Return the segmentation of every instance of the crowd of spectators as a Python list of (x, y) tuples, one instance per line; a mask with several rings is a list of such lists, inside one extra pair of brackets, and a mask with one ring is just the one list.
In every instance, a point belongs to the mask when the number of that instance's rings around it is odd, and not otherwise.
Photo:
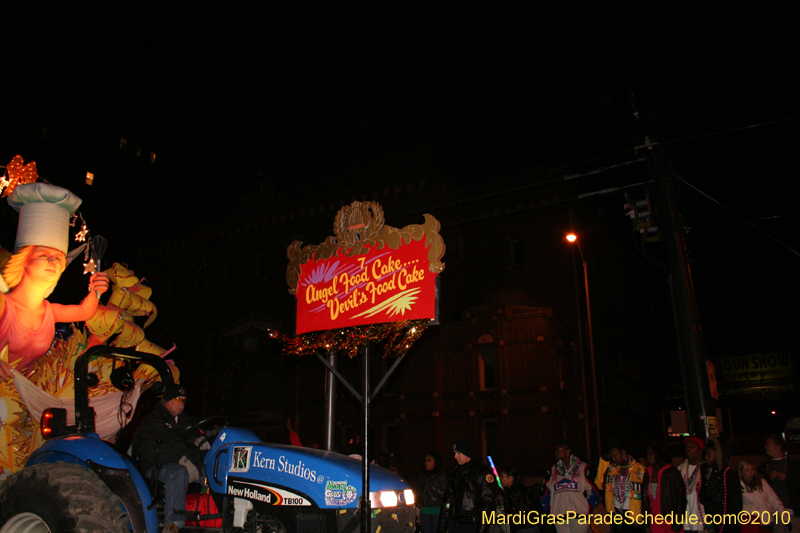
[(789, 533), (797, 523), (795, 512), (800, 506), (800, 461), (788, 455), (785, 440), (778, 434), (766, 438), (765, 449), (767, 457), (758, 468), (748, 458), (732, 463), (728, 443), (715, 437), (705, 440), (695, 437), (684, 438), (683, 457), (672, 456), (664, 442), (653, 442), (639, 460), (621, 443), (610, 441), (596, 467), (583, 462), (574, 452), (570, 441), (560, 439), (555, 446), (555, 462), (546, 477), (528, 477), (516, 466), (507, 466), (498, 472), (484, 464), (469, 438), (455, 441), (453, 452), (457, 465), (452, 472), (444, 471), (440, 455), (430, 451), (425, 458), (425, 470), (417, 486), (419, 529), (422, 533), (487, 533), (497, 531), (516, 533), (634, 533)]

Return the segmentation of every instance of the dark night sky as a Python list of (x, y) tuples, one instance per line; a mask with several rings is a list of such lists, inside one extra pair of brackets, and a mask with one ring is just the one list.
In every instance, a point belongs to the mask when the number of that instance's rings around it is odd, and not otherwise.
[[(800, 248), (795, 190), (800, 88), (794, 74), (800, 49), (786, 13), (725, 5), (722, 9), (674, 6), (544, 5), (540, 2), (491, 3), (475, 8), (441, 4), (373, 3), (368, 6), (318, 6), (293, 2), (249, 10), (202, 3), (187, 4), (184, 10), (120, 2), (89, 12), (44, 10), (40, 3), (4, 31), (3, 59), (6, 75), (0, 94), (0, 158), (5, 163), (17, 152), (36, 160), (35, 140), (45, 126), (66, 137), (127, 136), (147, 139), (159, 153), (159, 162), (184, 178), (181, 184), (208, 199), (208, 186), (228, 172), (248, 178), (314, 168), (404, 147), (433, 144), (459, 166), (466, 185), (494, 183), (498, 176), (540, 166), (565, 165), (564, 172), (580, 172), (634, 158), (631, 147), (640, 142), (629, 98), (630, 91), (640, 92), (645, 71), (660, 124), (677, 172), (692, 184), (796, 250)], [(720, 350), (759, 349), (763, 338), (784, 338), (771, 349), (795, 347), (789, 334), (796, 322), (798, 255), (770, 241), (709, 200), (684, 187), (683, 198), (701, 314), (709, 341)], [(46, 161), (39, 173), (58, 183), (60, 169)], [(311, 184), (279, 184), (289, 198)], [(586, 190), (596, 190), (597, 184), (587, 179)]]

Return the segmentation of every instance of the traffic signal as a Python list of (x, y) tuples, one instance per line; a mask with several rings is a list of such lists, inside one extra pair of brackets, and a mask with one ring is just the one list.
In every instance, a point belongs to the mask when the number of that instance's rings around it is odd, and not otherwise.
[(629, 202), (624, 205), (626, 213), (632, 220), (634, 227), (638, 229), (644, 241), (649, 242), (656, 242), (661, 240), (658, 231), (658, 227), (656, 223), (654, 211), (650, 196), (649, 194), (645, 194), (645, 198), (633, 199), (626, 194), (626, 200)]

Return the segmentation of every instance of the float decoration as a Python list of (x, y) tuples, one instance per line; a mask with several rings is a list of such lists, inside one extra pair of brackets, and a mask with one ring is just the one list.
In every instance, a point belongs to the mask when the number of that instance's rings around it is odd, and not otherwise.
[(33, 183), (37, 181), (38, 175), (35, 162), (32, 162), (25, 165), (21, 155), (16, 155), (5, 168), (5, 173), (0, 179), (0, 191), (2, 194), (0, 197), (6, 197), (10, 195), (19, 184)]
[[(46, 300), (67, 265), (83, 251), (85, 273), (93, 273), (105, 247), (102, 237), (89, 238), (89, 230), (83, 217), (77, 210), (82, 200), (67, 190), (47, 183), (36, 183), (35, 163), (24, 164), (18, 155), (7, 168), (0, 186), (9, 203), (20, 215), (13, 256), (0, 247), (0, 376), (7, 380), (0, 382), (0, 480), (23, 467), (27, 457), (43, 442), (37, 423), (45, 407), (68, 408), (68, 424), (74, 416), (73, 397), (75, 359), (91, 346), (106, 343), (164, 356), (169, 353), (146, 339), (143, 330), (156, 318), (156, 308), (149, 300), (152, 290), (125, 267), (115, 263), (106, 273), (112, 284), (108, 303), (104, 307), (99, 300), (106, 285), (101, 276), (91, 278), (89, 298), (94, 300), (91, 305), (55, 306)], [(106, 359), (90, 362), (90, 371), (98, 376), (100, 382), (90, 390), (90, 404), (97, 414), (96, 427), (101, 438), (111, 440), (127, 424), (141, 392), (147, 389), (158, 377), (150, 367), (131, 368), (135, 384), (131, 390), (119, 390), (112, 383), (112, 372), (124, 363)], [(29, 316), (40, 305), (45, 317), (36, 330), (36, 344), (31, 344), (30, 317), (26, 323), (19, 318)], [(55, 322), (73, 322), (71, 336), (55, 339)], [(70, 226), (74, 227), (79, 217), (82, 225), (74, 240), (83, 243), (76, 249), (68, 252)], [(134, 323), (134, 317), (148, 316), (143, 328)], [(82, 331), (74, 323), (85, 321)], [(173, 364), (173, 373), (177, 383), (178, 371)], [(76, 310), (65, 314), (67, 308)]]
[[(358, 345), (367, 340), (399, 339), (402, 332), (409, 331), (402, 337), (411, 343), (435, 316), (435, 276), (443, 270), (444, 242), (439, 234), (440, 224), (432, 215), (424, 214), (425, 224), (407, 226), (401, 229), (385, 225), (383, 211), (377, 202), (354, 202), (338, 211), (334, 224), (334, 236), (330, 236), (320, 245), (303, 245), (299, 240), (288, 246), (287, 254), (290, 261), (287, 271), (288, 291), (297, 297), (297, 338), (286, 342), (286, 352), (300, 355), (328, 346), (356, 355)], [(390, 342), (390, 353), (395, 354), (405, 351), (406, 342)]]
[[(72, 334), (65, 339), (56, 339), (51, 349), (37, 360), (33, 368), (24, 375), (15, 371), (15, 378), (6, 383), (0, 382), (0, 479), (22, 468), (29, 455), (43, 443), (38, 422), (42, 411), (48, 407), (64, 407), (69, 410), (68, 423), (72, 423), (74, 388), (74, 366), (76, 358), (90, 347), (99, 344), (108, 344), (164, 356), (173, 350), (166, 351), (145, 338), (143, 328), (134, 323), (134, 317), (148, 316), (145, 327), (151, 323), (157, 314), (155, 305), (148, 300), (153, 290), (146, 286), (127, 268), (116, 263), (106, 271), (113, 283), (108, 304), (99, 306), (94, 316), (80, 329), (72, 324)], [(96, 428), (102, 439), (111, 440), (128, 422), (141, 394), (159, 379), (157, 374), (150, 366), (143, 366), (132, 371), (136, 385), (132, 391), (120, 391), (113, 386), (111, 376), (113, 371), (125, 363), (102, 359), (89, 362), (89, 372), (98, 376), (99, 384), (89, 389), (90, 403), (97, 415)], [(174, 379), (178, 383), (180, 374), (176, 366), (171, 364)], [(2, 349), (2, 359), (8, 361), (7, 347)]]
[(384, 357), (397, 357), (407, 352), (414, 343), (430, 325), (430, 319), (414, 320), (377, 324), (366, 326), (359, 326), (306, 334), (291, 338), (275, 330), (269, 330), (269, 335), (283, 344), (285, 354), (299, 356), (314, 354), (319, 351), (325, 352), (335, 349), (340, 354), (351, 358), (356, 356), (360, 348), (368, 341), (375, 344), (386, 340), (384, 351)]

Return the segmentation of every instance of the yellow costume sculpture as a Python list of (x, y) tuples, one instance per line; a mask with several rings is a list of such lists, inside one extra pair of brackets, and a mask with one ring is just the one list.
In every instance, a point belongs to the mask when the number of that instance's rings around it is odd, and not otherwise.
[[(23, 467), (28, 455), (42, 443), (37, 421), (46, 407), (72, 407), (73, 387), (73, 370), (75, 358), (91, 346), (103, 343), (116, 334), (113, 345), (161, 355), (164, 350), (146, 340), (142, 329), (133, 322), (135, 316), (150, 316), (145, 328), (155, 317), (155, 306), (148, 300), (152, 291), (141, 284), (131, 271), (116, 263), (107, 273), (98, 273), (90, 276), (88, 296), (78, 305), (61, 305), (46, 301), (66, 267), (69, 218), (80, 204), (80, 199), (67, 190), (44, 183), (31, 183), (16, 186), (8, 201), (21, 214), (14, 254), (10, 255), (0, 248), (0, 400), (0, 481)], [(89, 367), (101, 380), (90, 391), (90, 402), (97, 414), (97, 431), (103, 439), (112, 439), (126, 423), (140, 395), (157, 377), (150, 368), (135, 371), (136, 388), (128, 392), (118, 391), (111, 385), (110, 376), (114, 363), (104, 359), (101, 364), (94, 360)], [(84, 332), (73, 327), (73, 334), (66, 340), (54, 340), (56, 322), (83, 322), (87, 323)], [(109, 278), (113, 283), (112, 293), (107, 306), (99, 305), (99, 296), (108, 290)], [(133, 406), (120, 417), (122, 404)]]

